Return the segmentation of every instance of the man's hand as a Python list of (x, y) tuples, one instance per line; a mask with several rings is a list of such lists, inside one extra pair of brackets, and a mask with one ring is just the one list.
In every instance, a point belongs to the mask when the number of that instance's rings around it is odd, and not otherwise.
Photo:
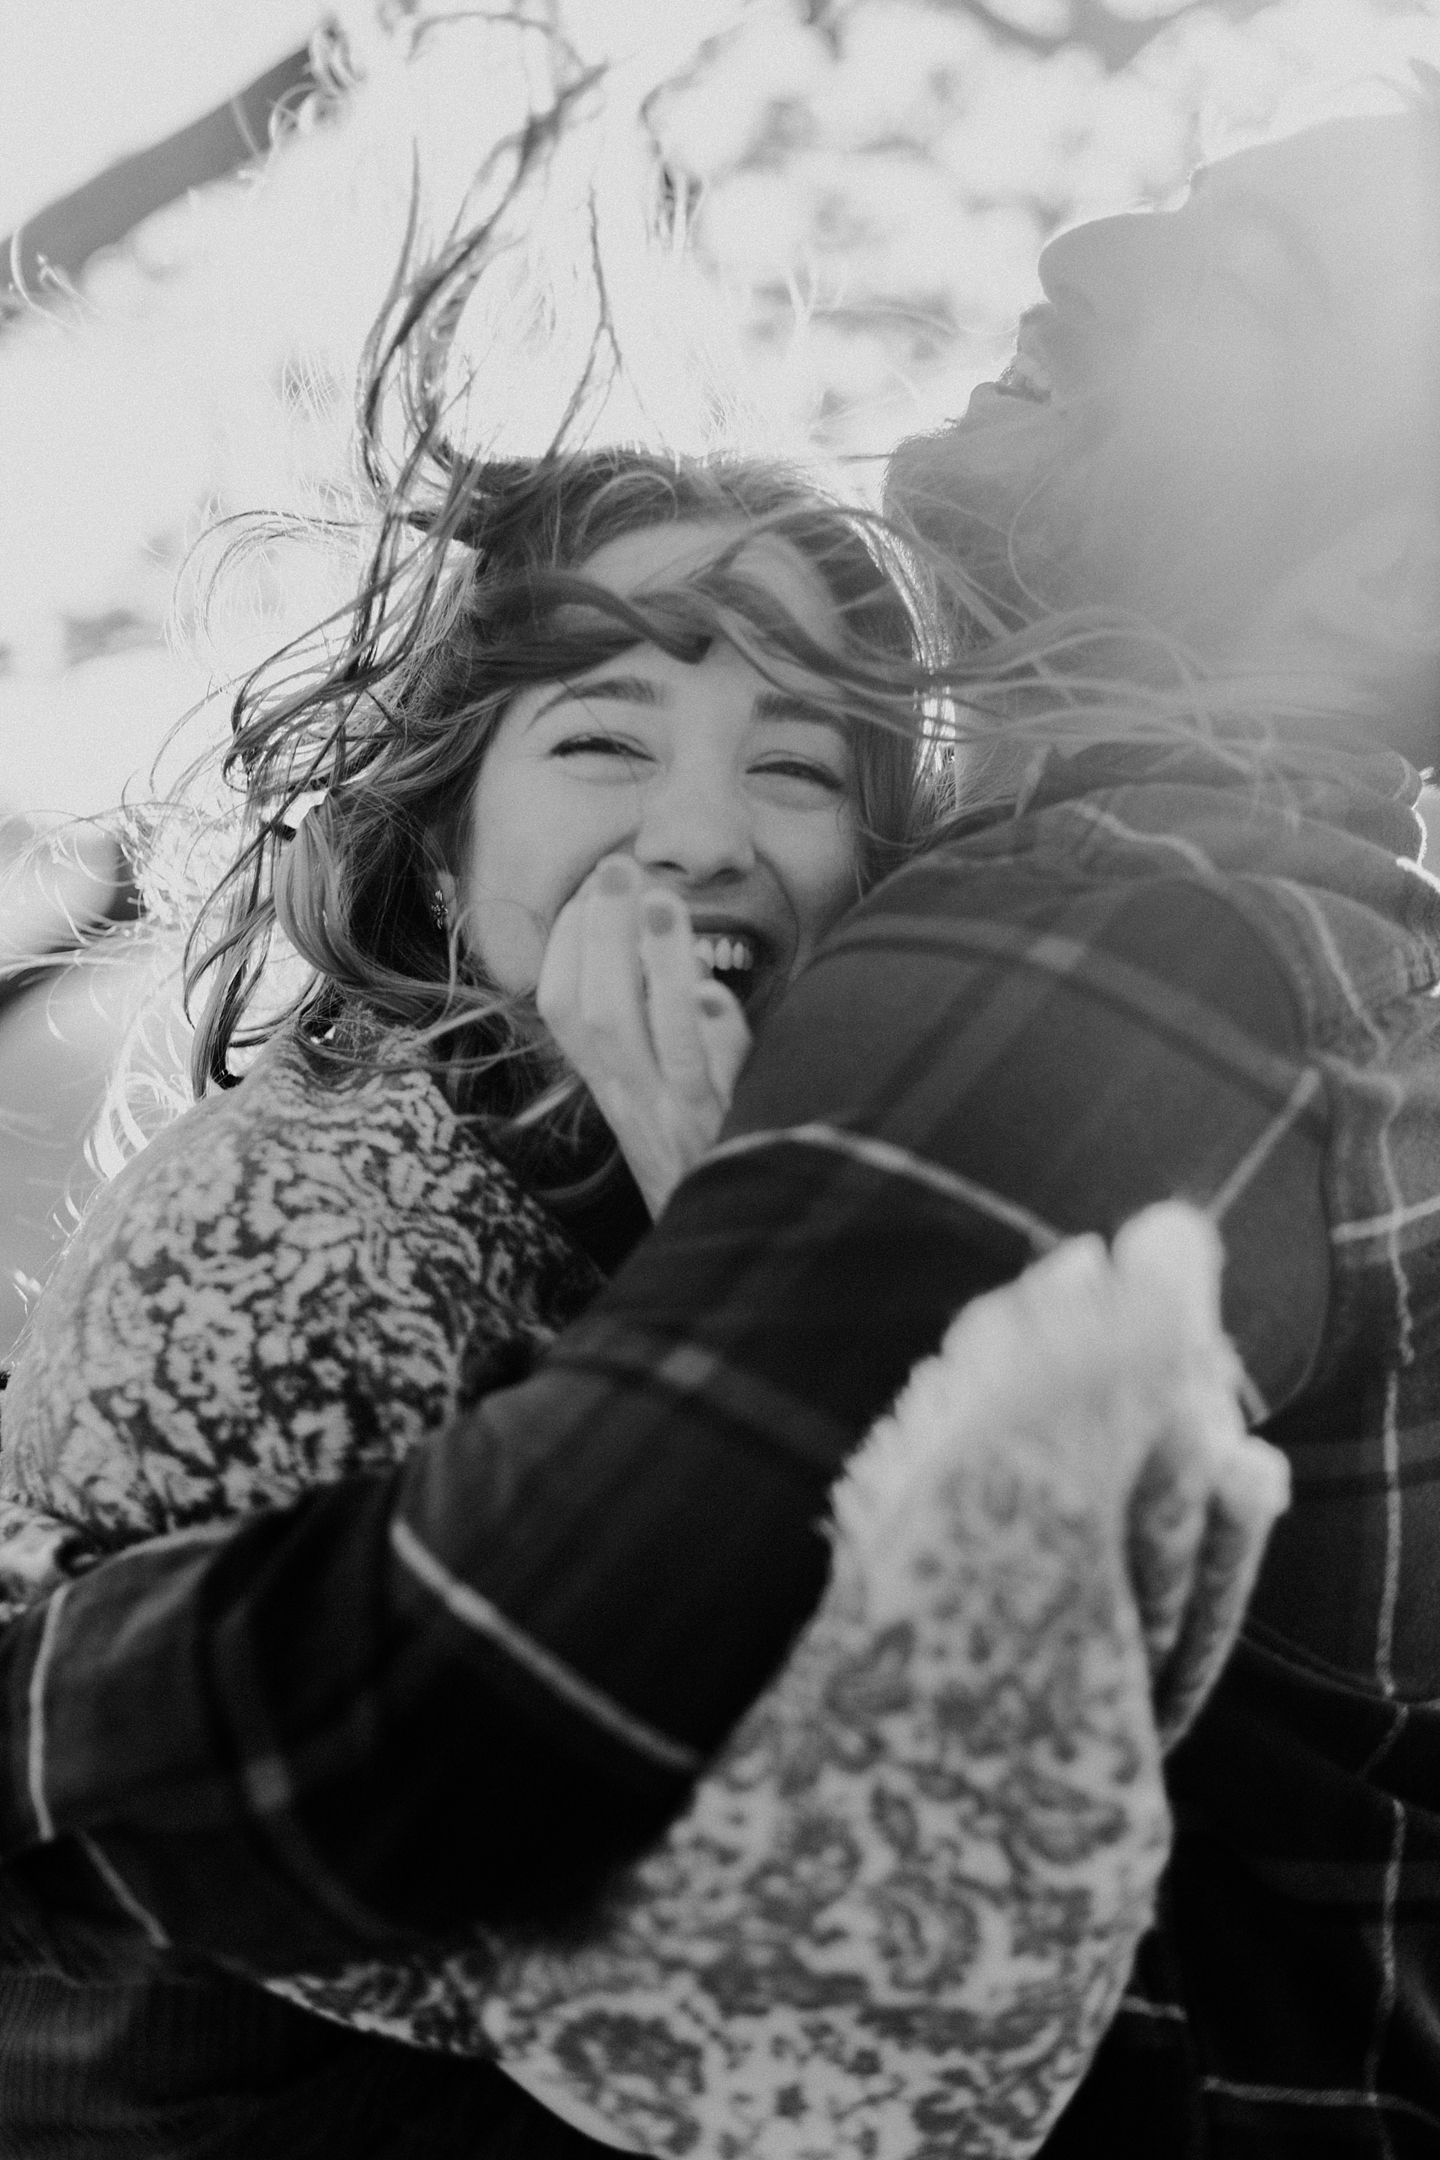
[(696, 958), (688, 913), (677, 895), (659, 886), (645, 886), (639, 866), (625, 856), (605, 860), (555, 919), (536, 992), (537, 1010), (562, 1051), (586, 1083), (622, 1150), (653, 1218), (658, 1216), (676, 1185), (714, 1143), (750, 1045), (750, 1033), (737, 1000), (720, 984), (706, 979)]

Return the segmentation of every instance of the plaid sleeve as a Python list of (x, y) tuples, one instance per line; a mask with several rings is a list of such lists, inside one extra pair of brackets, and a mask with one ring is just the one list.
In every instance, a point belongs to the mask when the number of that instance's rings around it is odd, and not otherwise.
[(746, 1073), (726, 1140), (677, 1195), (659, 1228), (530, 1381), (493, 1397), (387, 1477), (349, 1482), (215, 1538), (142, 1549), (100, 1567), (0, 1637), (9, 1747), (0, 1850), (81, 1839), (100, 1905), (130, 1911), (137, 1932), (269, 1971), (314, 1967), (414, 1931), (564, 1909), (655, 1834), (813, 1609), (826, 1575), (826, 1493), (848, 1453), (961, 1304), (1073, 1230), (1112, 1228), (1151, 1199), (1181, 1194), (1210, 1209), (1227, 1235), (1227, 1313), (1261, 1395), (1274, 1406), (1298, 1387), (1317, 1344), (1329, 1277), (1319, 1177), (1324, 1123), (1282, 971), (1222, 895), (1187, 880), (1046, 899), (997, 889), (981, 916), (937, 856), (889, 882), (795, 986)]

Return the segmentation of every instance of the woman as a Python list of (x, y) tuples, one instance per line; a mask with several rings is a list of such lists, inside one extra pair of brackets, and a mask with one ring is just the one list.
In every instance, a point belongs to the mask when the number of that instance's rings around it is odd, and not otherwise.
[[(780, 651), (752, 666), (782, 623), (817, 651), (847, 639), (903, 653), (911, 632), (902, 601), (851, 522), (798, 481), (761, 467), (681, 465), (621, 452), (473, 470), (444, 537), (421, 549), (447, 571), (378, 633), (360, 604), (354, 643), (304, 699), (242, 698), (231, 760), (246, 771), (246, 832), (228, 879), (229, 918), (206, 958), (218, 976), (194, 1043), (197, 1101), (100, 1194), (28, 1327), (5, 1400), (5, 1534), (12, 1589), (30, 1593), (125, 1544), (272, 1504), (354, 1471), (386, 1467), (487, 1388), (520, 1372), (585, 1302), (644, 1226), (635, 1184), (536, 1011), (546, 947), (603, 1010), (607, 985), (583, 969), (585, 913), (613, 878), (645, 883), (640, 955), (671, 1062), (694, 1070), (682, 1120), (655, 1124), (633, 1167), (651, 1213), (717, 1130), (750, 1033), (879, 861), (921, 829), (927, 797), (912, 738), (854, 724), (814, 674)], [(310, 969), (298, 997), (242, 1038), (265, 1046), (237, 1085), (227, 1068), (277, 924)], [(171, 2087), (194, 2104), (200, 2059), (233, 2046), (233, 1990), (220, 1986)], [(37, 2074), (63, 2023), (34, 1981), (7, 2072)], [(62, 2077), (56, 2099), (77, 2139), (84, 2107), (103, 2103), (103, 2070), (83, 2097)], [(301, 776), (323, 799), (300, 820), (291, 807)], [(390, 1984), (382, 1989), (391, 2029), (413, 2038)], [(355, 711), (354, 666), (365, 642), (366, 698)], [(433, 2002), (418, 2023), (432, 2042), (446, 2023)]]
[[(749, 1036), (877, 866), (924, 830), (926, 773), (890, 708), (867, 727), (855, 679), (906, 665), (910, 618), (852, 521), (789, 478), (747, 466), (679, 467), (620, 453), (467, 472), (459, 567), (382, 638), (364, 618), (366, 702), (354, 707), (355, 649), (306, 698), (243, 702), (235, 755), (247, 769), (247, 832), (195, 1052), (197, 1083), (225, 1077), (277, 921), (311, 971), (290, 1005), (246, 1031), (257, 1059), (153, 1140), (97, 1200), (34, 1317), (6, 1397), (4, 1470), (11, 1586), (31, 1594), (135, 1540), (201, 1528), (356, 1473), (387, 1469), (486, 1390), (522, 1374), (637, 1235), (636, 1191), (560, 1051), (591, 1073), (651, 1214), (715, 1135)], [(883, 2119), (904, 2142), (922, 2096), (943, 2093), (958, 2041), (932, 2032), (936, 2006), (976, 1984), (944, 1947), (973, 1926), (971, 1874), (983, 1848), (1025, 1849), (1025, 1827), (1006, 1818), (920, 1839), (932, 1948), (924, 1970), (885, 1979), (874, 1936), (887, 1900), (914, 1898), (916, 1853), (901, 1861), (873, 1834), (877, 1769), (824, 1758), (821, 1698), (885, 1630), (930, 1620), (934, 1674), (887, 1714), (889, 1795), (955, 1771), (926, 1702), (957, 1679), (950, 1572), (987, 1517), (981, 1491), (959, 1503), (953, 1446), (894, 1481), (915, 1430), (883, 1448), (845, 1510), (849, 1563), (799, 1659), (671, 1839), (574, 1963), (538, 1941), (487, 1938), (274, 1985), (325, 2026), (233, 1982), (163, 1973), (146, 1986), (88, 1989), (84, 2071), (75, 2070), (76, 1990), (35, 1972), (6, 1979), (5, 2132), (17, 2154), (60, 2132), (77, 2154), (126, 2130), (200, 2153), (228, 2134), (271, 2150), (402, 2151), (404, 2139), (524, 2138), (526, 2151), (567, 2150), (578, 2137), (470, 2057), (492, 2051), (560, 2113), (610, 2139), (609, 2100), (624, 2095), (622, 2138), (650, 2150), (756, 2132), (803, 2100), (832, 2143)], [(1074, 1985), (1047, 2055), (1027, 2044), (968, 2126), (978, 2136), (997, 2107), (1054, 2113), (1118, 1984), (1164, 1845), (1141, 1643), (1124, 1583), (1108, 1568), (1086, 1594), (1093, 1641), (1027, 1642), (1001, 1611), (991, 1623), (1013, 1653), (1012, 1688), (1067, 1686), (1070, 1729), (1089, 1738), (1069, 1799), (1093, 1830), (1067, 1856), (1038, 1858), (992, 1906), (987, 1988), (1025, 1971), (1029, 1904), (1071, 1914), (1050, 1953)], [(1148, 1427), (1134, 1406), (1165, 1362), (1136, 1306), (1097, 1428), (1133, 1483)], [(595, 2032), (594, 1996), (618, 2000), (667, 2002), (641, 2064)], [(1027, 1330), (1043, 1396), (1075, 1358), (1065, 1296)], [(1028, 1522), (1008, 1563), (1064, 1601), (1086, 1568), (1030, 1550)], [(714, 1984), (715, 1959), (762, 1956), (766, 2000), (748, 2011)], [(819, 1836), (854, 1852), (817, 1901), (799, 1856)], [(889, 2007), (884, 2069), (854, 2012), (857, 1982)], [(555, 2043), (556, 1984), (592, 2062), (582, 2077)], [(640, 1031), (652, 1060), (650, 1088), (612, 1069)], [(808, 1939), (826, 1949), (800, 1988), (783, 1966)], [(1189, 1359), (1230, 1395), (1217, 1336)], [(1236, 1437), (1222, 1411), (1196, 1410), (1193, 1433)], [(1131, 1760), (1122, 1803), (1089, 1789)], [(778, 1956), (774, 1880), (792, 1871)], [(326, 794), (296, 818), (296, 774)], [(968, 2079), (984, 2053), (971, 2033), (961, 2049)], [(1172, 1408), (1194, 1378), (1157, 1380)]]
[[(702, 1074), (690, 1129), (667, 1135), (668, 1157), (637, 1164), (651, 1215), (717, 1130), (750, 1034), (882, 857), (922, 829), (926, 785), (912, 743), (892, 728), (861, 728), (793, 661), (782, 690), (737, 650), (788, 613), (818, 651), (843, 633), (903, 646), (905, 609), (853, 526), (795, 483), (760, 469), (676, 466), (619, 453), (474, 472), (462, 564), (400, 624), (356, 714), (349, 651), (304, 700), (243, 701), (229, 763), (246, 769), (246, 833), (221, 887), (230, 915), (200, 965), (217, 975), (191, 1058), (199, 1103), (104, 1192), (26, 1336), (6, 1402), (6, 1495), (63, 1516), (69, 1562), (291, 1494), (394, 1454), (524, 1359), (581, 1305), (645, 1222), (617, 1149), (535, 1009), (548, 944), (551, 998), (568, 949), (579, 965), (586, 912), (629, 867), (648, 892), (639, 952), (653, 1000)], [(401, 1338), (343, 1351), (321, 1345), (357, 1317), (393, 1264), (415, 1272)], [(162, 1335), (171, 1370), (193, 1340), (207, 1353), (182, 1415), (203, 1427), (205, 1444), (158, 1418), (149, 1372)], [(218, 1306), (237, 1328), (256, 1250), (276, 1254), (259, 1296), (285, 1299), (289, 1334), (276, 1342), (268, 1312), (219, 1356)], [(244, 1030), (245, 1014), (270, 987), (266, 955), (278, 926), (310, 972), (289, 1006)], [(360, 1164), (346, 1152), (380, 1119), (394, 1120), (416, 1169), (403, 1190), (380, 1153)], [(355, 1255), (337, 1236), (351, 1167), (377, 1249)], [(378, 1430), (342, 1406), (357, 1387), (385, 1402)], [(330, 785), (303, 819), (292, 810), (298, 775)], [(492, 1211), (518, 1247), (501, 1260), (478, 1227)], [(228, 1057), (240, 1041), (265, 1054), (236, 1088)], [(779, 514), (796, 539), (754, 529)], [(474, 1278), (493, 1285), (489, 1302), (466, 1297)], [(508, 1166), (504, 1205), (485, 1193)], [(476, 1164), (463, 1193), (454, 1160)], [(312, 1226), (332, 1220), (333, 1250)]]

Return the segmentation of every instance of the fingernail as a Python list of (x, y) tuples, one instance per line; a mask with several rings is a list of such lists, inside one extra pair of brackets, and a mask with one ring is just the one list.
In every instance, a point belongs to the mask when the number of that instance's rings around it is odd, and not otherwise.
[(678, 915), (673, 903), (665, 898), (653, 897), (645, 901), (642, 912), (645, 928), (655, 935), (667, 935), (677, 927)]
[(601, 892), (611, 896), (618, 896), (630, 891), (632, 882), (632, 872), (628, 864), (620, 860), (610, 860), (600, 865), (596, 877), (597, 887)]

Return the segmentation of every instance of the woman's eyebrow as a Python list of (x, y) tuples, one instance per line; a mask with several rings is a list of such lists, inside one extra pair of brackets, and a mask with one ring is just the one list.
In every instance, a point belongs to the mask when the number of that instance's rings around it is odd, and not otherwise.
[(666, 702), (669, 694), (665, 686), (645, 677), (607, 676), (596, 680), (565, 685), (540, 706), (527, 725), (527, 730), (555, 707), (568, 701), (584, 703), (610, 701), (657, 707)]
[(844, 716), (821, 703), (808, 701), (796, 695), (775, 690), (767, 690), (758, 695), (752, 708), (755, 719), (775, 721), (795, 721), (825, 726), (848, 736), (849, 730)]

